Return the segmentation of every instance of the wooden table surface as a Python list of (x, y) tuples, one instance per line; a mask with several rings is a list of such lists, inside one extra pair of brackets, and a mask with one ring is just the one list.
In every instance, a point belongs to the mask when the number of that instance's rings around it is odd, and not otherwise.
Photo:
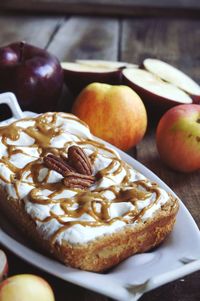
[[(67, 16), (28, 15), (5, 13), (0, 16), (0, 45), (19, 40), (23, 40), (45, 48), (57, 55), (60, 60), (91, 59), (120, 60), (139, 64), (144, 57), (158, 57), (180, 68), (199, 82), (200, 67), (199, 45), (200, 39), (200, 20), (196, 18), (181, 18), (143, 17), (121, 18), (111, 17)], [(200, 172), (189, 174), (182, 174), (169, 170), (159, 159), (155, 143), (155, 132), (153, 128), (149, 128), (145, 138), (137, 147), (135, 154), (135, 158), (152, 170), (175, 191), (185, 204), (200, 227)], [(24, 262), (3, 247), (9, 258), (10, 274), (25, 273), (34, 273), (47, 279), (54, 289), (57, 301), (71, 300), (108, 301), (108, 298), (58, 279)], [(181, 279), (173, 282), (146, 294), (139, 300), (143, 301), (166, 300), (177, 301), (195, 301), (200, 300), (200, 271)], [(67, 100), (61, 105), (64, 111), (67, 107)]]
[(0, 1), (0, 9), (28, 12), (58, 13), (86, 15), (93, 15), (93, 14), (106, 16), (104, 15), (131, 16), (138, 16), (142, 15), (149, 16), (157, 16), (158, 14), (164, 16), (192, 16), (200, 16), (200, 4), (199, 0), (129, 0), (60, 0), (31, 0), (27, 1), (21, 0), (7, 0), (5, 1)]

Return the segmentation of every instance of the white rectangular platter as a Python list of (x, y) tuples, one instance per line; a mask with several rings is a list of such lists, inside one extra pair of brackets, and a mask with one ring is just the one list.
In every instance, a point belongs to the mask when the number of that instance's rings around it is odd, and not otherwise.
[[(67, 267), (53, 259), (43, 255), (31, 249), (24, 239), (8, 221), (0, 214), (0, 243), (28, 262), (62, 279), (103, 294), (117, 300), (128, 301), (136, 301), (146, 292), (156, 288), (164, 284), (196, 271), (200, 269), (200, 232), (192, 217), (180, 199), (180, 207), (176, 223), (172, 233), (160, 247), (150, 252), (133, 256), (123, 262), (105, 274), (101, 274), (83, 271)], [(177, 198), (173, 191), (153, 173), (143, 165), (125, 153), (112, 146), (120, 154), (121, 158), (148, 178), (156, 182), (163, 188)], [(8, 103), (15, 119), (36, 115), (32, 112), (22, 112), (19, 107), (14, 95), (10, 93), (0, 94), (0, 103)], [(1, 125), (10, 123), (13, 118), (2, 123)], [(110, 146), (107, 142), (104, 143)]]

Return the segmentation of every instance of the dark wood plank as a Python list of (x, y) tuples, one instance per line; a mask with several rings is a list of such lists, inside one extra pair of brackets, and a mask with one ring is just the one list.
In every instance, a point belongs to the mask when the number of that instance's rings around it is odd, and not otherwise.
[(27, 1), (21, 0), (9, 0), (5, 1), (0, 1), (0, 8), (7, 10), (11, 10), (28, 12), (32, 12), (76, 14), (104, 15), (133, 16), (161, 16), (159, 15), (168, 16), (183, 16), (198, 17), (200, 13), (200, 5), (198, 0), (165, 0), (161, 1), (157, 0), (152, 1), (144, 0), (127, 0), (123, 1), (119, 0), (112, 1), (100, 0), (95, 1), (91, 0), (70, 0), (72, 1), (64, 0), (31, 0)]
[(0, 15), (0, 26), (1, 30), (0, 41), (0, 45), (8, 44), (15, 41), (23, 40), (27, 42), (43, 48), (47, 45), (60, 25), (64, 19), (63, 17), (52, 17), (32, 16), (12, 15)]
[(148, 18), (150, 19), (128, 19), (122, 22), (122, 27), (121, 60), (139, 63), (146, 57), (155, 57), (166, 61), (179, 68), (199, 82), (199, 65), (200, 61), (199, 54), (199, 45), (200, 37), (199, 32), (200, 24), (200, 20), (174, 19)]
[[(199, 29), (200, 21), (191, 20), (159, 19), (150, 18), (152, 19), (145, 19), (125, 20), (122, 24), (121, 60), (140, 63), (146, 57), (157, 57), (170, 63), (177, 66), (199, 82)], [(156, 148), (155, 135), (155, 129), (150, 127), (145, 137), (137, 147), (137, 159), (154, 172), (175, 191), (185, 204), (200, 227), (200, 185), (199, 187), (200, 172), (189, 174), (184, 174), (173, 171), (169, 169), (161, 162)], [(156, 290), (148, 293), (141, 298), (141, 301), (154, 300), (173, 301), (177, 300), (186, 301), (195, 301), (200, 300), (199, 282), (200, 276), (200, 271), (176, 281), (175, 281)]]
[[(76, 59), (94, 59), (117, 60), (118, 58), (119, 35), (120, 29), (119, 22), (115, 19), (102, 18), (92, 17), (71, 17), (62, 25), (54, 36), (53, 41), (48, 45), (48, 50), (53, 53), (62, 61), (73, 61)], [(68, 93), (65, 89), (63, 95), (60, 100), (59, 109), (61, 111), (70, 111), (73, 103), (73, 96)]]
[(72, 61), (75, 59), (94, 59), (117, 60), (118, 54), (119, 23), (115, 19), (88, 17), (73, 17), (69, 19), (61, 26), (48, 48), (48, 50), (57, 55), (60, 60), (64, 61)]

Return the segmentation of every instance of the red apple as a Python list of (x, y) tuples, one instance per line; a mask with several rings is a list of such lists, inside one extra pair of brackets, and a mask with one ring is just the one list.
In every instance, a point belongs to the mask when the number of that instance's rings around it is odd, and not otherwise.
[(23, 42), (17, 42), (0, 48), (0, 92), (5, 92), (9, 91), (14, 92), (22, 108), (26, 110), (32, 110), (38, 112), (44, 112), (50, 110), (55, 110), (59, 98), (62, 90), (63, 82), (63, 71), (57, 58), (53, 55), (49, 53), (44, 49), (41, 49)]
[(162, 117), (157, 127), (156, 136), (157, 148), (161, 158), (168, 166), (175, 170), (185, 172), (191, 172), (200, 169), (200, 105), (194, 104), (189, 105), (180, 105), (173, 108), (166, 112)]
[(83, 90), (76, 99), (72, 109), (73, 113), (88, 124), (91, 130), (94, 135), (103, 139), (118, 147), (123, 150), (127, 150), (135, 145), (143, 138), (147, 125), (147, 120), (146, 111), (143, 103), (139, 96), (130, 88), (126, 86), (115, 86), (99, 83), (92, 83)]
[(5, 254), (1, 249), (0, 252), (0, 282), (4, 279), (5, 279), (8, 273), (8, 265), (7, 258)]
[(0, 285), (0, 301), (51, 301), (55, 301), (54, 295), (52, 290), (48, 283), (42, 278), (34, 275), (24, 274), (20, 274), (22, 275), (17, 275), (10, 277), (3, 281)]

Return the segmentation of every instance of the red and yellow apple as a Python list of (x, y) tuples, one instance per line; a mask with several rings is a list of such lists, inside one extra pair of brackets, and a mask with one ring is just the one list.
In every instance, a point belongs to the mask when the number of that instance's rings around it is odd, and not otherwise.
[(180, 105), (173, 108), (166, 112), (160, 120), (157, 128), (156, 135), (157, 148), (161, 158), (168, 166), (175, 170), (183, 172), (191, 172), (200, 169), (200, 105), (194, 104), (188, 105)]
[(8, 278), (1, 283), (0, 286), (0, 301), (37, 301), (55, 301), (54, 295), (52, 290), (48, 283), (42, 278), (34, 275), (26, 274), (22, 274), (20, 275), (13, 276), (9, 278)]
[(88, 124), (92, 133), (96, 136), (105, 140), (123, 150), (127, 150), (137, 144), (143, 137), (145, 133), (147, 125), (147, 117), (145, 108), (143, 103), (139, 96), (130, 88), (128, 86), (118, 85), (114, 86), (101, 83), (92, 83), (82, 90), (82, 91), (76, 99), (72, 109), (73, 113)]

